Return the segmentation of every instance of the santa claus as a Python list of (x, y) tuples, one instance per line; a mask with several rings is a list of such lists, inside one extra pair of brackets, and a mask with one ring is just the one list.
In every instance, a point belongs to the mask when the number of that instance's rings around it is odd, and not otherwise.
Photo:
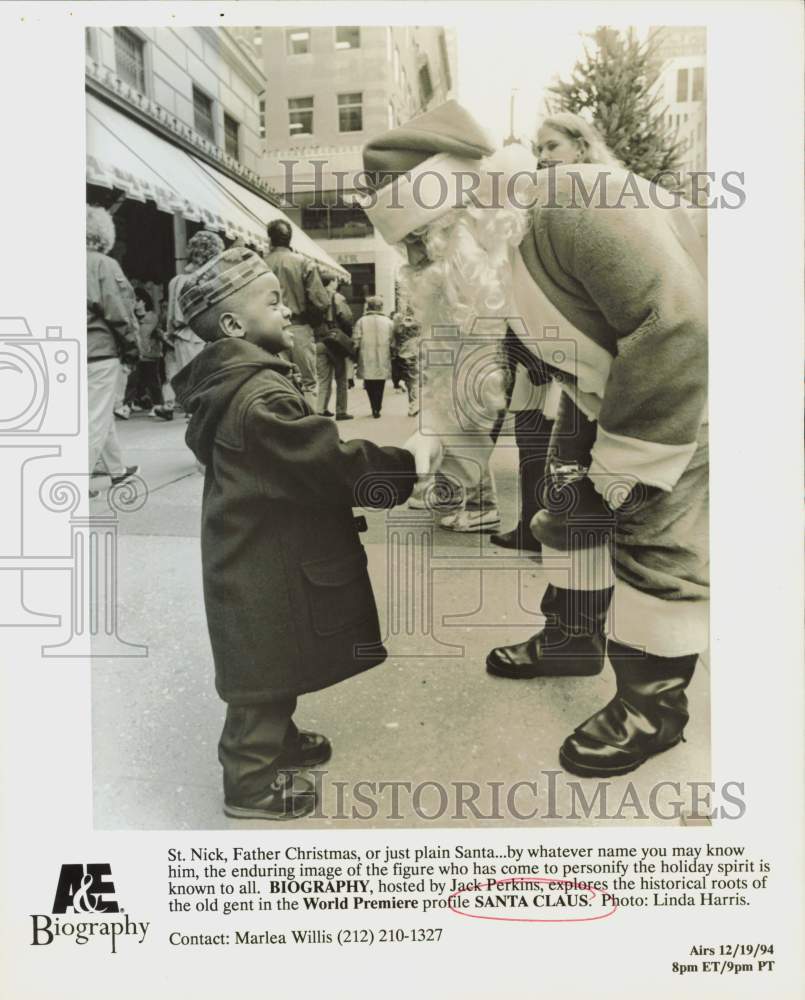
[[(551, 443), (553, 477), (547, 476), (546, 507), (533, 518), (530, 529), (541, 543), (549, 583), (541, 603), (547, 626), (526, 642), (492, 650), (486, 661), (489, 673), (514, 679), (598, 674), (607, 654), (618, 684), (612, 700), (566, 738), (560, 750), (561, 765), (577, 775), (606, 777), (626, 773), (681, 741), (689, 717), (686, 690), (708, 638), (707, 596), (706, 290), (701, 242), (686, 209), (660, 188), (619, 168), (590, 164), (541, 170), (520, 146), (496, 151), (484, 130), (453, 100), (369, 142), (364, 150), (368, 217), (383, 237), (406, 251), (405, 289), (423, 333), (422, 455), (468, 487), (482, 479), (492, 444), (489, 433), (505, 402), (504, 335), (562, 385), (562, 399)], [(590, 441), (579, 440), (575, 416), (580, 412), (593, 422)]]

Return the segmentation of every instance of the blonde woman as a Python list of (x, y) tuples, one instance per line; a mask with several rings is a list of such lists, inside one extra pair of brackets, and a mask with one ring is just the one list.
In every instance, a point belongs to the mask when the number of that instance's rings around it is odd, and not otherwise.
[(539, 162), (539, 167), (546, 167), (579, 163), (594, 163), (618, 167), (623, 165), (607, 146), (603, 138), (595, 127), (576, 114), (569, 112), (560, 112), (546, 118), (539, 128), (534, 146), (534, 152)]

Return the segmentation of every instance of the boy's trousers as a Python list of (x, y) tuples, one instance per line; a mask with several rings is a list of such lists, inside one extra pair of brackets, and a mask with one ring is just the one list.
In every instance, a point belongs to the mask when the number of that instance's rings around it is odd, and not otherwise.
[(298, 702), (296, 696), (279, 696), (269, 702), (243, 706), (227, 705), (226, 717), (219, 743), (218, 756), (223, 769), (224, 791), (227, 801), (240, 802), (264, 796), (270, 784), (276, 779), (278, 759), (284, 750), (292, 746), (298, 737), (298, 731), (291, 718)]

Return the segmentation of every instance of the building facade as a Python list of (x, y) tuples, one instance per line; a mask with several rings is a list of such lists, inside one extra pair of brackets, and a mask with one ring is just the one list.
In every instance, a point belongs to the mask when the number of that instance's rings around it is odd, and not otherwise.
[(681, 145), (680, 168), (686, 188), (690, 187), (690, 173), (707, 171), (707, 104), (706, 81), (706, 27), (670, 27), (651, 28), (648, 38), (654, 49), (657, 74), (654, 91), (659, 97), (659, 103), (666, 106), (666, 120)]
[[(224, 29), (205, 27), (182, 28), (106, 26), (86, 28), (87, 201), (113, 210), (118, 240), (114, 252), (129, 278), (153, 290), (158, 301), (169, 278), (184, 267), (186, 240), (202, 226), (218, 231), (228, 244), (236, 240), (260, 250), (267, 246), (265, 226), (271, 218), (284, 217), (278, 198), (259, 174), (263, 153), (259, 110), (265, 87), (261, 64)], [(300, 235), (302, 252), (333, 265), (329, 257)]]
[(396, 281), (402, 257), (378, 236), (355, 200), (357, 175), (362, 171), (361, 150), (366, 140), (455, 95), (455, 43), (449, 31), (440, 27), (300, 27), (231, 29), (262, 63), (266, 83), (262, 174), (270, 186), (284, 195), (284, 208), (308, 235), (319, 243), (352, 275), (348, 298), (356, 316), (361, 314), (366, 296), (380, 293), (387, 313), (396, 305)]

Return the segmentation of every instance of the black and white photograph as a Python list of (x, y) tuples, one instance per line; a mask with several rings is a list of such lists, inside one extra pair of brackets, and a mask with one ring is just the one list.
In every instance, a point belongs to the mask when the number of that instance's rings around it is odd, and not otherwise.
[(0, 307), (0, 639), (0, 884), (0, 997), (16, 1000), (204, 1000), (225, 995), (456, 1000), (607, 997), (793, 1000), (805, 991), (803, 565), (805, 10), (794, 0), (380, 0), (135, 0), (109, 3), (12, 0), (0, 6), (0, 91), (4, 96), (2, 303)]
[[(138, 510), (121, 515), (117, 551), (119, 636), (147, 647), (140, 663), (94, 651), (93, 716), (96, 821), (101, 828), (212, 828), (279, 819), (329, 826), (631, 821), (678, 824), (696, 816), (690, 785), (709, 780), (706, 204), (715, 196), (739, 204), (742, 190), (707, 174), (707, 30), (699, 25), (614, 28), (593, 23), (559, 31), (545, 18), (540, 43), (480, 40), (500, 70), (494, 83), (471, 70), (483, 54), (477, 36), (449, 26), (109, 27), (86, 28), (88, 397), (92, 510), (107, 506), (107, 489), (127, 483)], [(654, 793), (661, 780), (679, 784), (686, 792)]]

